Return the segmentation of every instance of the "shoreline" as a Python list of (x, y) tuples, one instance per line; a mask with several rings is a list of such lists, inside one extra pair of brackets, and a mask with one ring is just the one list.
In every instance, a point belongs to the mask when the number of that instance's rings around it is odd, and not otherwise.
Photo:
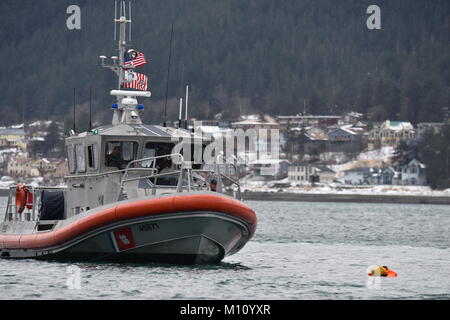
[[(278, 192), (249, 192), (247, 191), (242, 193), (243, 198), (244, 200), (265, 201), (282, 201), (315, 202), (330, 202), (353, 203), (379, 203), (414, 204), (427, 204), (450, 205), (450, 196), (431, 196), (409, 195), (391, 195), (369, 194), (349, 194), (321, 193), (300, 193)], [(0, 188), (0, 197), (7, 197), (9, 194), (9, 189), (5, 188)]]
[(450, 197), (446, 196), (429, 196), (407, 195), (391, 195), (369, 194), (329, 194), (331, 193), (318, 194), (278, 192), (247, 192), (242, 192), (243, 200), (266, 201), (287, 201), (310, 202), (328, 202), (359, 203), (383, 203), (406, 204), (429, 204), (450, 205)]

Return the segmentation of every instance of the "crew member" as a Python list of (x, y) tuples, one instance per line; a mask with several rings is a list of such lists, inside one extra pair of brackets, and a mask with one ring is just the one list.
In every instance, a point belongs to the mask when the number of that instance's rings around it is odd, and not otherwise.
[(111, 154), (107, 155), (106, 160), (106, 166), (112, 167), (116, 167), (120, 170), (124, 169), (123, 168), (123, 162), (121, 156), (121, 150), (119, 146), (115, 146), (112, 151)]

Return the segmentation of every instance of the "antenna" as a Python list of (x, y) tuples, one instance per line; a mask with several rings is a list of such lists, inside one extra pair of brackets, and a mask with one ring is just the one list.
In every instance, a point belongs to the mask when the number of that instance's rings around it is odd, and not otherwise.
[(117, 21), (116, 23), (117, 17), (117, 0), (115, 0), (115, 7), (114, 22), (114, 39), (116, 42), (117, 38), (117, 30), (116, 32), (117, 26)]
[(73, 92), (73, 127), (72, 129), (75, 134), (76, 131), (75, 117), (76, 113), (76, 90), (74, 87)]
[(129, 3), (129, 18), (130, 22), (129, 27), (129, 40), (131, 43), (132, 35), (131, 37), (132, 31), (131, 33), (131, 28), (132, 22), (131, 24), (132, 18), (131, 2), (130, 0)]
[(90, 95), (89, 112), (89, 131), (93, 130), (92, 129), (92, 86), (90, 86)]
[(172, 22), (171, 34), (170, 43), (169, 54), (168, 69), (167, 74), (166, 93), (165, 99), (164, 114), (164, 119), (163, 126), (166, 127), (167, 106), (168, 94), (169, 86), (170, 68), (171, 64), (172, 48), (173, 35), (174, 27), (174, 23)]
[(179, 113), (179, 119), (178, 128), (181, 128), (182, 124), (182, 114), (183, 102), (183, 98), (180, 98)]
[(188, 107), (189, 91), (189, 87), (190, 86), (186, 85), (186, 94), (185, 111), (185, 129), (189, 128), (188, 127)]

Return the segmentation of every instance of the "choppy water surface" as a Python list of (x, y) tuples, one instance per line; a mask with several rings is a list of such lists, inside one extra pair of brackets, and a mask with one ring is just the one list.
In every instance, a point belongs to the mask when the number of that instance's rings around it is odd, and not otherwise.
[[(0, 299), (337, 299), (450, 299), (450, 206), (418, 205), (278, 202), (248, 202), (257, 213), (259, 219), (256, 235), (239, 254), (226, 258), (221, 264), (213, 266), (178, 266), (147, 264), (117, 264), (83, 263), (73, 264), (24, 260), (18, 261), (0, 260)], [(379, 283), (369, 282), (366, 274), (367, 266), (377, 264), (387, 265), (399, 274), (398, 278), (382, 278)], [(81, 289), (69, 289), (67, 281), (71, 276), (70, 267), (75, 265), (81, 269)], [(2, 214), (6, 201), (2, 198)]]

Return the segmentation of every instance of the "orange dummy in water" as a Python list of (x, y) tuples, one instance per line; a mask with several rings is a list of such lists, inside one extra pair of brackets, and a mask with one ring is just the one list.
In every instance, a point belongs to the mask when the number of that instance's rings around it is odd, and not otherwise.
[(391, 277), (397, 277), (397, 273), (395, 271), (391, 270), (386, 266), (372, 266), (368, 272), (368, 275), (371, 276)]

